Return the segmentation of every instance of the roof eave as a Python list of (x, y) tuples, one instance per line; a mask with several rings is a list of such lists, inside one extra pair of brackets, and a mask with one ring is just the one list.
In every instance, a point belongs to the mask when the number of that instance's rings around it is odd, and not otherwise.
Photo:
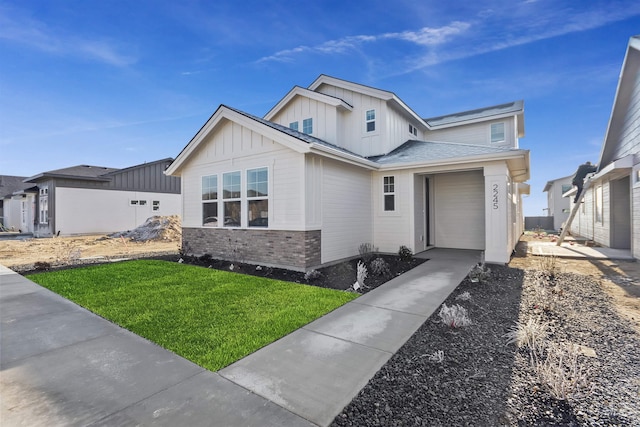
[(312, 98), (345, 111), (352, 111), (353, 107), (343, 100), (339, 98), (331, 96), (303, 88), (299, 86), (294, 86), (281, 100), (264, 115), (263, 119), (270, 121), (292, 100), (297, 96), (300, 96)]
[(321, 144), (311, 143), (310, 146), (310, 151), (317, 154), (337, 160), (369, 169), (370, 170), (377, 170), (380, 166), (379, 164), (353, 154), (349, 154), (344, 152)]

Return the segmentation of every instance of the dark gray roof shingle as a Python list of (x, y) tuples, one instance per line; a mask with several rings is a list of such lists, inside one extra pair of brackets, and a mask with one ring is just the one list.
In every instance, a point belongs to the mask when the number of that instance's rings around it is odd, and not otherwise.
[(411, 163), (416, 162), (426, 162), (483, 155), (498, 154), (515, 150), (513, 149), (458, 143), (436, 142), (410, 140), (388, 154), (381, 156), (370, 157), (369, 160), (373, 161), (379, 164)]

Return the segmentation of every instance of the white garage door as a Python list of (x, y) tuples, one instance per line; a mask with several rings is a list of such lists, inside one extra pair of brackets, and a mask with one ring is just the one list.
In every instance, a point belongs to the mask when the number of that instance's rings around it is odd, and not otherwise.
[(483, 171), (471, 171), (467, 172), (440, 174), (434, 176), (434, 220), (435, 243), (436, 247), (481, 250), (485, 249), (484, 181)]

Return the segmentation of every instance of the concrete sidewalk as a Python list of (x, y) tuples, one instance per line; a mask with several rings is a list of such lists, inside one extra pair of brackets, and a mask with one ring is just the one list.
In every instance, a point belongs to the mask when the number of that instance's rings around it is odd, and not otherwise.
[(0, 424), (5, 425), (140, 425), (301, 426), (327, 426), (380, 368), (440, 305), (480, 258), (479, 252), (435, 249), (420, 255), (429, 261), (295, 332), (216, 373), (205, 370), (182, 358), (89, 312), (57, 295), (0, 266), (0, 318), (2, 325), (0, 340)]

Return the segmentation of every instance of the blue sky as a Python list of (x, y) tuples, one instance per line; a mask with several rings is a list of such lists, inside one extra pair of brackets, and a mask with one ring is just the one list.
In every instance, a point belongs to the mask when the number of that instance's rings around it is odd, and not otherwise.
[(392, 1), (209, 1), (187, 0), (176, 1), (0, 0), (0, 174), (28, 176), (81, 163), (119, 168), (177, 155), (221, 103), (261, 116), (295, 85), (308, 86), (320, 73), (392, 91), (424, 118), (524, 99), (526, 135), (520, 147), (531, 150), (531, 196), (525, 199), (525, 215), (545, 215), (546, 194), (541, 191), (548, 180), (572, 174), (578, 165), (587, 160), (597, 163), (629, 37), (640, 33), (640, 3), (636, 0), (564, 0)]

